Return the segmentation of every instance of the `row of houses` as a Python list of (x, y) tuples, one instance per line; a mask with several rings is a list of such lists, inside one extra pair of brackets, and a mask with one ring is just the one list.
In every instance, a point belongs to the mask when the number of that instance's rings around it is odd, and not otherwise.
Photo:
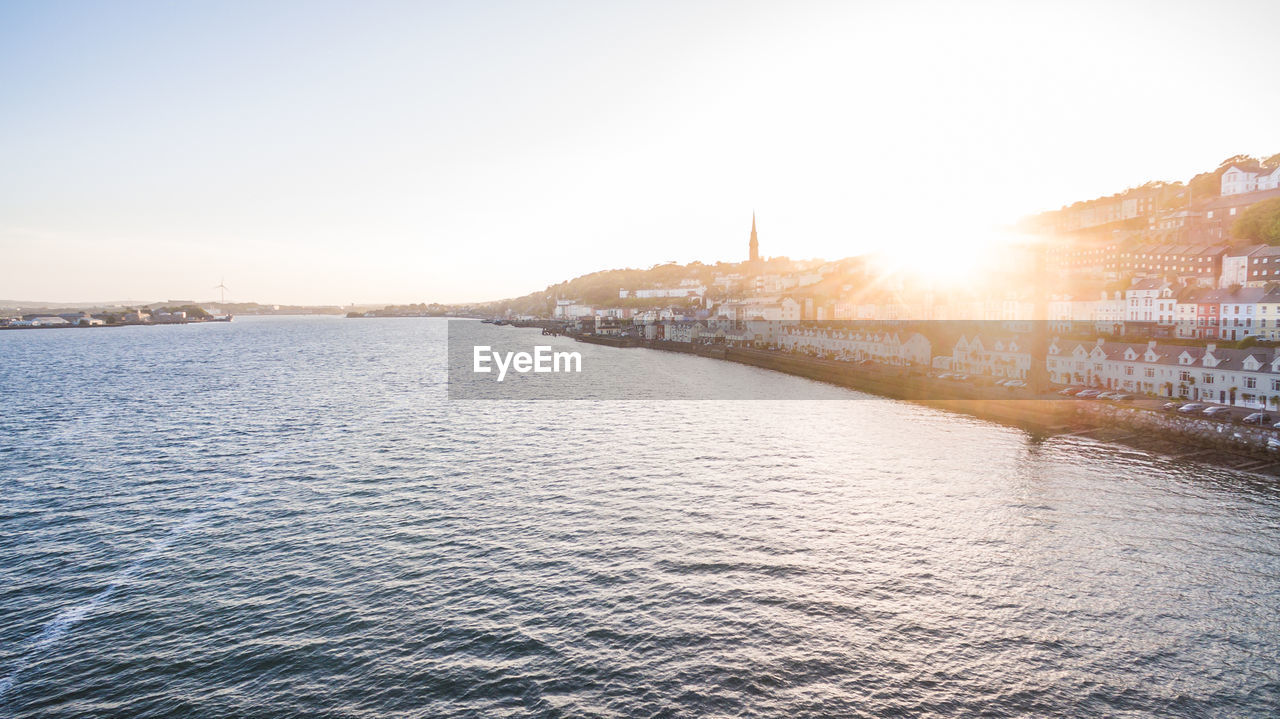
[(788, 351), (854, 361), (869, 361), (892, 366), (929, 366), (932, 361), (930, 340), (916, 332), (904, 333), (881, 330), (786, 326), (780, 334), (776, 343), (779, 348)]
[[(1088, 341), (1054, 338), (1049, 343), (1044, 365), (1050, 382), (1063, 385), (1081, 385), (1172, 398), (1207, 401), (1253, 408), (1280, 407), (1280, 348), (1222, 348), (1211, 342), (1203, 346), (1176, 345), (1152, 340), (1140, 344), (1098, 338)], [(920, 332), (879, 328), (839, 328), (764, 321), (740, 322), (698, 320), (655, 323), (644, 328), (644, 337), (672, 342), (722, 343), (927, 371), (943, 370), (992, 379), (1027, 379), (1034, 361), (1026, 335), (966, 334), (947, 346), (935, 348), (934, 343)]]
[(1237, 287), (1222, 289), (1195, 287), (1178, 289), (1163, 280), (1138, 280), (1125, 291), (1102, 292), (1097, 299), (1078, 299), (1064, 296), (1052, 298), (1048, 308), (1048, 318), (1054, 331), (1064, 333), (1089, 330), (1110, 334), (1131, 334), (1136, 330), (1146, 330), (1150, 335), (1194, 339), (1237, 341), (1251, 336), (1263, 340), (1280, 340), (1280, 287)]
[(1209, 343), (1203, 347), (1161, 344), (1154, 340), (1141, 345), (1096, 339), (1093, 343), (1055, 340), (1050, 344), (1046, 361), (1050, 382), (1094, 386), (1164, 397), (1207, 401), (1253, 408), (1280, 407), (1280, 351), (1273, 348), (1231, 349)]

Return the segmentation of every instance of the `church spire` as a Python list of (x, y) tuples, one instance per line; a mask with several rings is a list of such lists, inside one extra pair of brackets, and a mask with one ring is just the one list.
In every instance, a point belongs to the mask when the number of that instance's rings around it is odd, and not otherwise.
[(754, 211), (753, 210), (752, 221), (752, 225), (749, 244), (749, 261), (754, 262), (759, 261), (759, 249), (756, 225), (756, 220)]

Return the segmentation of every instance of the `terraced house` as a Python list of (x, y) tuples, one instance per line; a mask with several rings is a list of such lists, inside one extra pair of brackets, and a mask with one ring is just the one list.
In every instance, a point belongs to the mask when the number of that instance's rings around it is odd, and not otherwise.
[(1280, 351), (1271, 348), (1226, 349), (1211, 343), (1203, 347), (1160, 344), (1153, 340), (1145, 344), (1114, 342), (1099, 339), (1092, 343), (1054, 339), (1050, 344), (1047, 360), (1047, 367), (1051, 381), (1062, 384), (1084, 385), (1175, 398), (1206, 401), (1252, 408), (1280, 407)]
[(1025, 339), (1013, 336), (999, 337), (985, 337), (975, 335), (971, 337), (960, 337), (953, 349), (951, 367), (958, 372), (986, 377), (1016, 379), (1026, 379), (1031, 365), (1030, 350), (1024, 346)]
[(787, 350), (809, 354), (826, 355), (858, 361), (867, 360), (891, 366), (929, 366), (931, 359), (931, 342), (919, 333), (900, 334), (896, 332), (795, 326), (789, 326), (783, 330), (778, 345)]

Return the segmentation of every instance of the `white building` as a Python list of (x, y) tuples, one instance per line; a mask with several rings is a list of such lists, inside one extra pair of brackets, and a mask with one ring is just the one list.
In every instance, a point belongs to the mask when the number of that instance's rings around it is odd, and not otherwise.
[(1233, 293), (1222, 293), (1219, 304), (1219, 337), (1225, 340), (1234, 341), (1256, 334), (1260, 326), (1255, 322), (1258, 317), (1257, 305), (1268, 294), (1264, 288), (1245, 288)]
[(769, 321), (792, 322), (800, 322), (802, 305), (794, 299), (787, 297), (780, 300), (746, 300), (727, 302), (723, 303), (716, 308), (716, 314), (734, 321), (741, 321), (757, 319)]
[(808, 327), (790, 325), (784, 327), (778, 340), (779, 347), (790, 351), (856, 361), (868, 361), (891, 366), (914, 366), (927, 367), (931, 365), (932, 349), (930, 341), (920, 333), (912, 333), (904, 338), (898, 333), (894, 332), (852, 328)]
[(1125, 321), (1129, 323), (1154, 323), (1166, 326), (1173, 325), (1175, 318), (1175, 302), (1172, 288), (1168, 282), (1155, 279), (1144, 279), (1135, 283), (1125, 291), (1126, 310)]
[(1220, 403), (1252, 408), (1280, 407), (1280, 354), (1270, 348), (1222, 349), (1211, 343), (1204, 347), (1159, 344), (1153, 340), (1145, 344), (1132, 344), (1100, 340), (1090, 343), (1054, 340), (1050, 344), (1047, 366), (1051, 381), (1063, 384), (1080, 384), (1130, 392)]
[(1021, 340), (1015, 337), (983, 337), (979, 335), (968, 337), (961, 336), (953, 348), (951, 367), (956, 371), (968, 374), (999, 378), (1025, 379), (1031, 365), (1030, 349), (1025, 348)]
[(594, 309), (589, 306), (577, 304), (575, 300), (558, 300), (553, 313), (554, 318), (569, 319), (576, 319), (594, 315)]
[(1268, 170), (1264, 168), (1233, 165), (1223, 173), (1221, 180), (1221, 195), (1226, 196), (1276, 188), (1280, 186), (1280, 167)]
[(1109, 298), (1106, 292), (1101, 293), (1100, 297), (1093, 309), (1094, 313), (1093, 320), (1097, 331), (1105, 333), (1115, 333), (1120, 330), (1126, 316), (1127, 302), (1121, 293), (1117, 291)]
[(1230, 250), (1223, 256), (1222, 269), (1217, 285), (1220, 289), (1226, 289), (1233, 285), (1243, 286), (1249, 281), (1248, 273), (1250, 266), (1250, 255), (1261, 249), (1266, 245), (1251, 245)]
[(619, 289), (619, 299), (625, 299), (631, 297), (646, 299), (659, 298), (688, 298), (693, 297), (702, 298), (706, 292), (706, 287), (701, 285), (670, 288), (655, 288), (631, 290)]

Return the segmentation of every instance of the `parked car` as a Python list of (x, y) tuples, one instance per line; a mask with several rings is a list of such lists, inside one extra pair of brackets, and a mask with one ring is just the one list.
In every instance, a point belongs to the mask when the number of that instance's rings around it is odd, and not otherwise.
[(948, 372), (945, 372), (938, 375), (937, 376), (938, 379), (949, 379), (953, 377), (952, 373)]
[(1178, 410), (1181, 405), (1179, 402), (1168, 402), (1162, 405), (1161, 409), (1167, 411), (1173, 411)]
[(1014, 379), (1012, 380), (1008, 380), (1005, 384), (1006, 387), (1011, 388), (1023, 388), (1027, 386), (1027, 382), (1020, 380)]
[(1083, 399), (1092, 399), (1097, 397), (1103, 391), (1092, 389), (1085, 389), (1074, 395), (1078, 398)]
[(1176, 410), (1180, 413), (1186, 413), (1188, 414), (1197, 412), (1205, 407), (1205, 405), (1197, 403), (1189, 403), (1183, 405)]
[(1229, 414), (1231, 410), (1227, 407), (1217, 406), (1213, 406), (1207, 408), (1202, 411), (1203, 416), (1217, 417)]
[(1064, 396), (1074, 396), (1083, 390), (1081, 388), (1073, 387), (1068, 387), (1058, 391), (1058, 394)]
[(1121, 402), (1125, 402), (1133, 400), (1133, 396), (1128, 394), (1122, 393), (1112, 393), (1109, 398), (1113, 401)]
[(1259, 424), (1257, 425), (1271, 424), (1275, 419), (1271, 414), (1260, 412), (1255, 412), (1244, 417), (1242, 421), (1247, 424)]

